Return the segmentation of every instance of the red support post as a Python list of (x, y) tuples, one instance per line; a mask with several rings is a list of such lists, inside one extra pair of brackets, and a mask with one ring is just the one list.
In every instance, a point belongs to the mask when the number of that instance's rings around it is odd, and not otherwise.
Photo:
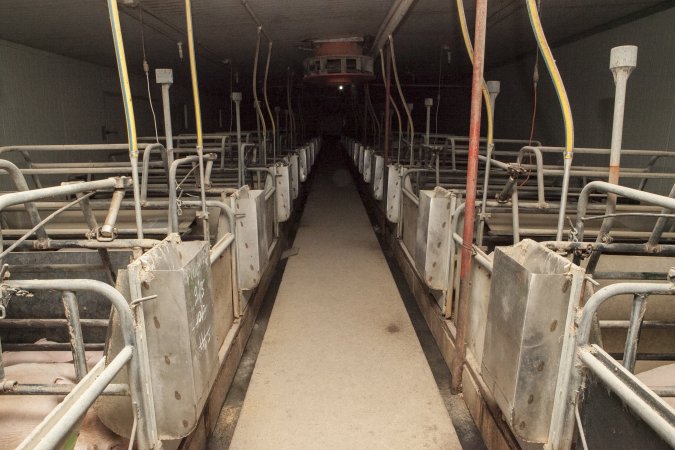
[(470, 299), (470, 283), (474, 233), (478, 162), (478, 156), (480, 141), (482, 98), (482, 90), (486, 32), (487, 0), (476, 0), (476, 15), (473, 60), (473, 77), (472, 82), (469, 143), (464, 222), (460, 275), (460, 291), (458, 312), (455, 323), (456, 327), (455, 352), (451, 367), (452, 382), (450, 390), (454, 393), (461, 392), (462, 384), (462, 374), (466, 353), (466, 338), (468, 303)]

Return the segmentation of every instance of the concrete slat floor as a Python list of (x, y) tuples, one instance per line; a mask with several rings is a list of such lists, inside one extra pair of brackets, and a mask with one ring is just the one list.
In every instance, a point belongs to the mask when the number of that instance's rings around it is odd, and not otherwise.
[(459, 441), (409, 317), (350, 175), (339, 158), (331, 155), (322, 155), (294, 245), (299, 248), (299, 254), (288, 261), (230, 446), (234, 449), (386, 448), (391, 449), (434, 448), (460, 448)]

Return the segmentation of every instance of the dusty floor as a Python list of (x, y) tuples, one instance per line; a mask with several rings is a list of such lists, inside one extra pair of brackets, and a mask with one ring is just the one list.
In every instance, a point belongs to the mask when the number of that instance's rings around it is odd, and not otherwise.
[(398, 289), (346, 166), (338, 156), (324, 155), (319, 165), (295, 243), (300, 253), (288, 260), (270, 318), (271, 300), (264, 305), (210, 444), (214, 448), (460, 448), (453, 421), (465, 448), (481, 448), (482, 444), (460, 398), (449, 396), (449, 373), (412, 299)]

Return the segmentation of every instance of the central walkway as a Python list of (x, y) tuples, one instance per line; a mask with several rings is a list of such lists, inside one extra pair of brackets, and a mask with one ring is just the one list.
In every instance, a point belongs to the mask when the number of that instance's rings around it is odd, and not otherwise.
[(288, 261), (231, 444), (231, 449), (413, 449), (417, 448), (444, 449), (461, 448), (449, 416), (355, 186), (342, 160), (336, 155), (322, 154), (294, 245), (300, 252)]

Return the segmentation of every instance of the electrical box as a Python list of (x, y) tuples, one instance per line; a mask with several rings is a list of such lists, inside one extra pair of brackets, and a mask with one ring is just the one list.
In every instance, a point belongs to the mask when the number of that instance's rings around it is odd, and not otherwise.
[(159, 84), (172, 84), (173, 82), (173, 74), (172, 69), (162, 69), (158, 68), (155, 72), (156, 72), (156, 83)]

